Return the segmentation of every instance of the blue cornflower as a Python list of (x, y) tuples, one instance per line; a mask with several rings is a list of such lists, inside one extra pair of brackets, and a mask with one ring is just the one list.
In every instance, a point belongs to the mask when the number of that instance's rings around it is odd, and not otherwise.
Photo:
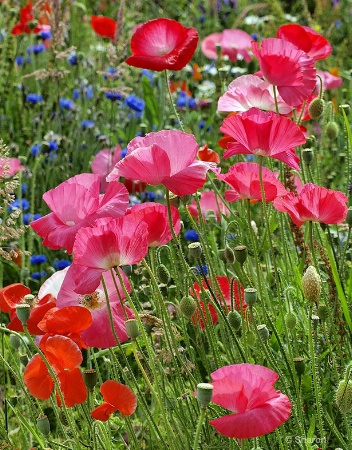
[(47, 142), (48, 148), (49, 146), (49, 151), (56, 151), (58, 148), (58, 143), (55, 141), (49, 141), (51, 142)]
[(249, 154), (251, 155), (246, 155), (244, 158), (246, 162), (250, 162), (254, 161), (254, 154)]
[(143, 112), (145, 106), (145, 102), (141, 99), (136, 96), (137, 95), (132, 94), (128, 96), (127, 96), (125, 100), (126, 105), (130, 107), (133, 110), (137, 112)]
[(32, 221), (36, 220), (42, 217), (42, 215), (38, 213), (33, 215), (29, 213), (27, 213), (23, 215), (23, 222), (25, 225), (29, 225)]
[(36, 55), (45, 51), (46, 49), (46, 48), (43, 43), (38, 43), (40, 44), (35, 44), (27, 48), (27, 54), (31, 54), (32, 53)]
[(118, 78), (119, 74), (118, 70), (115, 68), (109, 68), (105, 70), (106, 75), (104, 75), (104, 79), (114, 79)]
[(57, 270), (62, 270), (71, 265), (71, 261), (64, 259), (60, 259), (62, 260), (55, 260), (53, 263), (53, 267)]
[(147, 69), (143, 69), (141, 72), (142, 76), (144, 76), (148, 78), (150, 82), (151, 85), (154, 86), (154, 73), (151, 71)]
[(37, 103), (41, 103), (43, 102), (43, 98), (42, 95), (38, 94), (30, 93), (31, 94), (27, 94), (26, 99), (28, 103), (37, 104)]
[(22, 56), (18, 56), (15, 58), (15, 62), (17, 66), (20, 66), (24, 64), (25, 62), (25, 58)]
[(80, 123), (83, 130), (90, 129), (94, 127), (95, 126), (95, 122), (91, 120), (87, 119), (83, 120)]
[(8, 208), (10, 212), (11, 212), (17, 209), (21, 209), (24, 211), (28, 210), (30, 205), (28, 200), (24, 198), (22, 199), (17, 199), (10, 204)]
[(36, 280), (40, 280), (41, 278), (45, 278), (47, 275), (48, 274), (44, 271), (40, 271), (42, 272), (34, 272), (31, 274), (31, 278)]
[(86, 86), (82, 85), (78, 90), (78, 88), (74, 89), (73, 94), (73, 98), (76, 100), (82, 95), (84, 94), (87, 99), (92, 99), (94, 95), (93, 89), (92, 86)]
[(199, 237), (198, 233), (194, 230), (192, 229), (188, 229), (190, 230), (186, 230), (186, 232), (184, 234), (184, 238), (188, 241), (193, 242), (197, 242), (199, 241)]
[(36, 144), (31, 147), (30, 152), (32, 156), (36, 156), (40, 153), (41, 145), (42, 144)]
[(45, 255), (41, 254), (39, 255), (32, 255), (30, 258), (30, 263), (33, 264), (42, 264), (46, 262), (47, 262), (47, 257)]
[(255, 42), (256, 41), (258, 40), (258, 34), (256, 33), (252, 33), (251, 36)]
[(28, 190), (28, 186), (27, 184), (23, 182), (21, 185), (22, 196), (23, 195), (25, 195), (26, 194)]
[(194, 274), (197, 275), (208, 275), (209, 272), (208, 269), (207, 265), (203, 264), (201, 265), (203, 266), (197, 265), (195, 267)]
[(78, 58), (76, 53), (72, 52), (68, 57), (67, 60), (70, 65), (74, 66), (78, 65)]
[(110, 91), (112, 92), (105, 92), (105, 97), (108, 99), (112, 101), (121, 100), (123, 99), (123, 96), (118, 92)]
[(128, 148), (125, 148), (121, 150), (121, 158), (124, 158), (126, 155), (128, 151)]
[(53, 38), (52, 37), (52, 35), (50, 31), (48, 30), (43, 30), (38, 33), (38, 35), (44, 40)]
[[(204, 129), (206, 125), (206, 121), (201, 121), (199, 124), (199, 129), (203, 130)], [(207, 132), (211, 130), (211, 125), (208, 125), (206, 129)]]
[(74, 110), (76, 106), (74, 102), (70, 99), (64, 98), (60, 98), (59, 103), (60, 109), (73, 110)]

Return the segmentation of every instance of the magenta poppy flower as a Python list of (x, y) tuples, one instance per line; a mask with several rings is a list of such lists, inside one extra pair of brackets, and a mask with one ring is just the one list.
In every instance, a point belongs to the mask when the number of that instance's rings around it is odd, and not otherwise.
[(295, 224), (299, 226), (308, 221), (313, 221), (328, 224), (338, 224), (343, 222), (346, 217), (348, 209), (346, 203), (348, 199), (346, 195), (339, 191), (332, 190), (310, 183), (304, 186), (300, 193), (296, 196), (291, 192), (285, 196), (274, 200), (273, 205), (278, 211), (287, 212)]
[(332, 48), (328, 41), (321, 35), (309, 27), (296, 24), (287, 24), (280, 27), (277, 32), (277, 37), (290, 42), (309, 55), (314, 60), (319, 60), (324, 59), (330, 55), (332, 51)]
[(144, 23), (137, 28), (131, 39), (131, 47), (132, 55), (125, 62), (131, 66), (158, 71), (168, 70), (181, 70), (191, 59), (196, 49), (199, 37), (196, 29), (185, 27), (177, 21), (165, 18), (158, 18)]
[[(46, 291), (57, 292), (57, 301), (56, 306), (60, 309), (71, 306), (81, 307), (90, 311), (92, 319), (91, 325), (80, 333), (81, 338), (88, 347), (105, 348), (116, 346), (116, 342), (113, 334), (111, 328), (103, 285), (101, 281), (95, 291), (82, 294), (77, 294), (75, 291), (77, 284), (74, 280), (82, 269), (77, 266), (73, 265), (71, 267), (57, 272), (47, 279), (40, 290), (41, 295)], [(106, 286), (109, 298), (115, 331), (121, 344), (128, 339), (125, 327), (125, 323), (126, 319), (125, 312), (129, 318), (134, 316), (132, 310), (126, 306), (122, 306), (121, 301), (125, 300), (125, 295), (118, 278), (115, 274), (114, 279), (110, 271), (102, 272)], [(131, 293), (131, 289), (128, 279), (121, 269), (118, 268), (127, 291)]]
[(228, 56), (231, 61), (237, 61), (239, 55), (241, 55), (246, 62), (251, 62), (252, 57), (248, 50), (251, 48), (252, 36), (244, 31), (237, 29), (227, 29), (220, 33), (214, 33), (206, 37), (201, 44), (201, 49), (204, 55), (212, 59), (216, 59), (217, 57), (216, 45), (219, 44), (221, 47), (221, 54)]
[(100, 189), (100, 184), (99, 175), (85, 173), (74, 176), (53, 189), (43, 194), (44, 200), (52, 211), (51, 213), (31, 223), (31, 227), (35, 230), (38, 235), (43, 238), (43, 245), (55, 250), (61, 248), (65, 248), (68, 253), (72, 253), (76, 234), (80, 228), (84, 227), (93, 226), (94, 221), (100, 217), (119, 217), (125, 214), (129, 200), (128, 191), (122, 183), (110, 183), (104, 195), (99, 195)]
[(148, 251), (148, 225), (144, 222), (139, 221), (132, 213), (126, 216), (118, 218), (103, 218), (95, 220), (94, 227), (82, 228), (77, 233), (73, 248), (73, 264), (78, 266), (82, 269), (75, 271), (74, 281), (76, 284), (75, 292), (82, 294), (92, 293), (98, 288), (103, 272), (117, 266), (130, 265), (140, 262), (146, 255)]
[[(155, 247), (166, 244), (173, 239), (169, 224), (167, 206), (161, 204), (150, 202), (145, 202), (147, 203), (138, 204), (131, 207), (127, 212), (127, 214), (132, 213), (137, 221), (145, 222), (148, 226), (148, 247)], [(177, 208), (171, 206), (171, 213), (174, 233), (178, 235), (181, 229), (180, 214)]]
[(278, 91), (284, 101), (291, 106), (296, 106), (302, 104), (305, 99), (310, 95), (315, 87), (316, 81), (316, 70), (314, 64), (314, 60), (303, 51), (299, 49), (288, 41), (275, 38), (262, 39), (260, 46), (257, 42), (252, 41), (252, 50), (254, 54), (258, 59), (261, 73), (265, 80), (273, 85), (277, 86)]
[[(269, 110), (276, 111), (275, 98), (274, 100), (273, 86), (256, 75), (242, 75), (231, 82), (226, 91), (219, 99), (218, 104), (218, 111), (223, 112), (244, 112), (253, 107), (267, 111)], [(280, 95), (277, 95), (277, 101), (280, 114), (288, 114), (294, 108), (283, 101)]]
[(168, 189), (176, 195), (181, 196), (195, 193), (197, 189), (203, 187), (206, 179), (206, 174), (208, 170), (217, 171), (215, 163), (201, 161), (196, 159), (198, 151), (198, 145), (193, 134), (187, 134), (179, 130), (161, 130), (163, 131), (149, 133), (144, 137), (135, 137), (128, 145), (128, 151), (125, 157), (120, 161), (116, 165), (112, 172), (107, 177), (108, 182), (116, 180), (120, 177), (124, 177), (130, 179), (137, 179), (151, 185), (157, 185), (162, 184)]
[(275, 389), (274, 384), (279, 378), (278, 374), (267, 368), (259, 365), (245, 363), (222, 367), (211, 374), (213, 389), (212, 402), (234, 413), (213, 420), (209, 422), (218, 432), (227, 437), (245, 439), (262, 436), (273, 431), (290, 417), (292, 405), (288, 397)]
[[(200, 204), (200, 208), (205, 221), (207, 217), (207, 213), (211, 211), (211, 212), (215, 213), (216, 218), (219, 223), (223, 214), (228, 216), (230, 213), (229, 209), (226, 207), (220, 197), (216, 195), (213, 191), (203, 191), (199, 202)], [(197, 205), (194, 199), (191, 203), (192, 204), (188, 205), (188, 209), (192, 216), (198, 219), (199, 217)]]
[(295, 153), (294, 147), (304, 144), (306, 141), (304, 135), (298, 126), (288, 118), (278, 115), (271, 111), (264, 112), (256, 108), (252, 108), (241, 115), (227, 117), (224, 121), (220, 129), (225, 134), (235, 139), (235, 142), (229, 142), (223, 158), (228, 158), (234, 155), (241, 154), (251, 154), (273, 158), (282, 161), (295, 169), (299, 170), (299, 158)]
[[(230, 168), (227, 174), (222, 174), (218, 175), (218, 178), (226, 182), (233, 189), (225, 191), (225, 199), (229, 202), (234, 202), (239, 200), (248, 199), (252, 202), (262, 202), (262, 197), (259, 174), (259, 165), (255, 163), (250, 163), (242, 162), (234, 165)], [(262, 176), (264, 191), (266, 202), (272, 202), (276, 197), (286, 195), (287, 191), (283, 185), (278, 179), (278, 173), (271, 172), (267, 167), (262, 167)]]
[(122, 151), (120, 146), (116, 145), (115, 149), (104, 149), (98, 152), (95, 156), (92, 162), (91, 167), (93, 173), (100, 175), (100, 189), (103, 193), (107, 189), (108, 185), (106, 181), (106, 177), (112, 170), (115, 165), (121, 158)]
[(0, 158), (0, 177), (3, 178), (9, 178), (11, 177), (18, 172), (25, 169), (25, 167), (23, 166), (18, 158), (11, 158), (4, 157)]

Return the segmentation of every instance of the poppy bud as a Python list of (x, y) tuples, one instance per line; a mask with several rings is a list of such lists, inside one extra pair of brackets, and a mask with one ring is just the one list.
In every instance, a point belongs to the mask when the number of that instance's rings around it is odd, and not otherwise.
[(329, 122), (326, 126), (326, 133), (329, 139), (331, 140), (335, 140), (337, 137), (339, 132), (339, 128), (337, 123), (335, 122)]
[(166, 284), (169, 282), (170, 278), (170, 274), (168, 270), (164, 264), (160, 264), (157, 268), (157, 276), (160, 282)]
[(328, 317), (328, 309), (326, 305), (325, 304), (321, 304), (323, 305), (318, 306), (318, 315), (321, 321), (324, 322), (325, 322)]
[(314, 152), (312, 148), (307, 148), (303, 149), (302, 155), (304, 162), (308, 165), (310, 165), (313, 160), (314, 156)]
[(298, 357), (294, 358), (293, 359), (293, 360), (295, 368), (296, 373), (298, 376), (302, 376), (304, 374), (305, 370), (305, 365), (304, 358)]
[(211, 400), (213, 391), (213, 387), (214, 386), (209, 383), (199, 383), (197, 386), (197, 399), (199, 403), (202, 408), (206, 408)]
[(24, 303), (22, 304), (18, 304), (16, 307), (16, 315), (23, 325), (27, 325), (26, 324), (30, 316), (30, 306), (28, 303)]
[(127, 334), (131, 340), (135, 340), (139, 335), (139, 328), (138, 323), (136, 319), (129, 319), (125, 322), (126, 332)]
[(228, 246), (226, 246), (224, 250), (224, 257), (226, 261), (230, 263), (234, 263), (235, 259), (235, 255), (233, 250)]
[(336, 403), (342, 414), (346, 414), (351, 412), (352, 410), (352, 382), (351, 380), (347, 381), (346, 380), (342, 380), (339, 384), (336, 393)]
[(319, 274), (314, 266), (309, 266), (304, 274), (302, 278), (302, 285), (304, 296), (310, 301), (318, 303), (320, 297), (321, 287), (321, 279)]
[(161, 293), (164, 297), (167, 297), (168, 293), (168, 289), (167, 285), (162, 283), (163, 284), (159, 284), (159, 286), (158, 286)]
[(194, 259), (199, 259), (202, 253), (202, 247), (200, 243), (199, 242), (195, 242), (188, 245), (189, 252), (191, 257), (196, 258)]
[(37, 425), (39, 430), (43, 435), (48, 436), (50, 433), (50, 424), (47, 416), (45, 415), (40, 415), (37, 419)]
[(15, 334), (10, 334), (10, 343), (12, 347), (16, 350), (18, 350), (21, 344), (21, 340), (19, 336)]
[(269, 331), (266, 325), (264, 324), (262, 324), (257, 326), (258, 333), (262, 341), (265, 343), (268, 341), (269, 337)]
[(181, 299), (181, 300), (179, 304), (180, 310), (183, 315), (188, 319), (192, 317), (196, 310), (196, 303), (194, 299), (190, 296), (186, 296)]
[(310, 115), (312, 119), (316, 119), (320, 117), (322, 114), (324, 110), (324, 106), (325, 104), (323, 99), (319, 98), (315, 98), (309, 105), (308, 109), (309, 115)]
[(83, 371), (83, 378), (86, 386), (88, 390), (92, 392), (97, 382), (97, 374), (95, 369), (87, 369)]
[(256, 303), (257, 299), (257, 290), (254, 288), (248, 288), (244, 289), (244, 299), (246, 303), (250, 306), (252, 306)]
[(247, 247), (243, 245), (239, 245), (234, 248), (234, 252), (236, 260), (236, 262), (237, 260), (242, 267), (247, 258)]
[(32, 305), (35, 299), (35, 296), (32, 294), (26, 294), (23, 298), (26, 304), (31, 305)]
[(242, 318), (239, 312), (235, 310), (233, 310), (228, 313), (227, 319), (231, 327), (236, 331), (238, 331), (242, 326)]
[(286, 325), (289, 330), (291, 330), (295, 329), (297, 322), (297, 316), (295, 315), (296, 314), (291, 312), (286, 314), (285, 319)]
[(256, 336), (254, 332), (250, 331), (248, 331), (246, 335), (246, 339), (249, 346), (253, 348), (254, 347), (256, 346)]
[(170, 204), (170, 205), (175, 207), (178, 208), (180, 204), (180, 197), (170, 192), (169, 196)]
[(206, 213), (206, 220), (207, 222), (211, 222), (215, 223), (217, 222), (217, 218), (215, 212), (212, 210), (208, 210)]

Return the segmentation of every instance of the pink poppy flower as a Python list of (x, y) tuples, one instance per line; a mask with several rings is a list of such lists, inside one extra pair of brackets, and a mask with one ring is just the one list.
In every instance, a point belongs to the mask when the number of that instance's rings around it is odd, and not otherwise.
[(332, 48), (328, 41), (321, 35), (309, 27), (296, 24), (287, 24), (280, 27), (277, 32), (277, 37), (290, 42), (309, 55), (314, 61), (323, 59), (329, 56), (332, 52)]
[(244, 31), (237, 29), (227, 29), (220, 33), (214, 33), (206, 37), (201, 44), (201, 50), (206, 57), (213, 59), (217, 58), (216, 46), (218, 43), (221, 47), (221, 54), (228, 56), (231, 61), (237, 61), (239, 55), (241, 55), (246, 62), (251, 62), (252, 57), (248, 50), (251, 48), (251, 43), (253, 39), (249, 34)]
[(84, 173), (75, 176), (62, 183), (54, 189), (50, 190), (43, 195), (44, 200), (52, 211), (51, 213), (31, 223), (31, 227), (35, 230), (38, 235), (44, 239), (42, 244), (54, 250), (61, 248), (65, 248), (68, 253), (72, 253), (76, 234), (80, 228), (84, 227), (93, 226), (94, 221), (100, 217), (119, 217), (125, 214), (128, 205), (129, 199), (127, 190), (123, 184), (119, 183), (110, 183), (104, 195), (99, 195), (100, 189), (99, 175)]
[[(40, 295), (47, 290), (53, 292), (57, 292), (57, 306), (59, 309), (73, 306), (88, 310), (91, 314), (92, 320), (90, 327), (80, 332), (81, 338), (88, 347), (105, 348), (116, 346), (116, 342), (113, 334), (111, 328), (103, 285), (101, 281), (95, 291), (82, 294), (77, 294), (75, 291), (77, 284), (74, 279), (79, 275), (81, 269), (77, 266), (73, 265), (71, 267), (57, 272), (45, 281), (39, 293)], [(126, 306), (122, 306), (121, 301), (125, 300), (125, 295), (118, 278), (115, 274), (114, 279), (110, 271), (104, 271), (102, 274), (106, 285), (113, 318), (114, 327), (120, 343), (125, 342), (128, 338), (125, 327), (125, 323), (126, 319), (125, 312), (129, 318), (134, 317), (132, 310)], [(118, 268), (128, 292), (131, 292), (131, 287), (127, 277), (120, 268)]]
[(339, 191), (332, 190), (310, 183), (304, 186), (300, 193), (296, 196), (292, 192), (283, 197), (274, 200), (273, 205), (278, 211), (287, 212), (295, 224), (299, 226), (308, 221), (313, 221), (328, 224), (338, 224), (343, 222), (346, 217), (348, 209), (346, 203), (348, 199), (346, 195)]
[[(342, 78), (334, 75), (329, 72), (323, 71), (317, 71), (317, 75), (321, 76), (322, 81), (322, 85), (323, 91), (330, 89), (334, 89), (338, 88), (342, 85), (343, 81)], [(317, 79), (317, 84), (316, 89), (318, 93), (320, 90), (320, 81), (321, 80)]]
[(210, 421), (209, 423), (221, 434), (228, 437), (242, 439), (247, 439), (261, 436), (273, 431), (290, 417), (292, 405), (288, 397), (275, 389), (274, 384), (279, 378), (278, 374), (267, 368), (259, 365), (245, 363), (225, 366), (211, 373), (213, 389), (212, 402), (221, 406), (234, 413)]
[(261, 41), (260, 49), (257, 42), (252, 41), (252, 50), (254, 54), (258, 59), (261, 73), (265, 80), (273, 85), (277, 86), (278, 91), (284, 101), (291, 106), (296, 106), (302, 103), (312, 92), (315, 87), (316, 81), (316, 70), (314, 64), (314, 60), (303, 51), (299, 49), (293, 44), (285, 40), (274, 38), (268, 38)]
[(100, 175), (100, 191), (104, 192), (107, 188), (108, 184), (106, 181), (107, 176), (111, 171), (117, 162), (121, 159), (121, 155), (122, 151), (120, 146), (116, 145), (115, 149), (104, 149), (98, 152), (95, 156), (92, 162), (91, 167), (93, 173)]
[(234, 155), (241, 154), (251, 154), (273, 158), (280, 160), (299, 171), (299, 158), (295, 153), (294, 147), (304, 144), (306, 141), (304, 135), (298, 126), (288, 118), (278, 115), (271, 111), (264, 112), (256, 108), (252, 108), (241, 115), (233, 115), (225, 119), (219, 130), (237, 141), (227, 143), (227, 150), (224, 155), (224, 158), (228, 158)]
[[(234, 202), (239, 200), (248, 199), (253, 203), (262, 201), (262, 196), (259, 175), (259, 165), (255, 163), (250, 163), (242, 162), (234, 165), (230, 168), (227, 174), (222, 174), (218, 175), (218, 178), (226, 182), (233, 189), (225, 191), (224, 197), (229, 202)], [(263, 184), (266, 202), (272, 202), (276, 197), (286, 195), (287, 193), (286, 189), (278, 179), (278, 173), (271, 172), (267, 167), (262, 167), (262, 174)]]
[(199, 37), (197, 31), (193, 28), (187, 28), (175, 20), (164, 18), (158, 18), (144, 23), (137, 28), (131, 39), (131, 47), (132, 55), (125, 62), (131, 66), (158, 71), (168, 70), (181, 70), (191, 59), (196, 49)]
[(217, 171), (215, 163), (207, 162), (196, 160), (198, 150), (198, 146), (194, 136), (178, 130), (161, 130), (163, 131), (149, 133), (144, 137), (135, 137), (128, 145), (128, 151), (125, 157), (120, 161), (116, 165), (112, 172), (107, 177), (108, 182), (113, 181), (121, 177), (132, 179), (137, 179), (152, 185), (157, 185), (162, 184), (168, 189), (176, 195), (181, 196), (195, 193), (197, 189), (203, 187), (206, 179), (206, 174), (208, 170)]
[(73, 264), (79, 266), (80, 270), (76, 269), (74, 280), (76, 284), (75, 292), (82, 294), (92, 293), (98, 288), (103, 272), (112, 268), (123, 265), (131, 265), (141, 261), (146, 255), (148, 251), (148, 225), (144, 222), (138, 221), (132, 213), (126, 216), (118, 218), (103, 218), (95, 220), (94, 227), (82, 228), (77, 233), (73, 248)]
[[(218, 222), (220, 222), (222, 214), (226, 215), (230, 215), (230, 212), (221, 199), (221, 198), (211, 191), (203, 191), (201, 195), (200, 202), (200, 207), (204, 220), (206, 220), (208, 211), (211, 211), (215, 213)], [(192, 216), (198, 220), (199, 216), (198, 213), (198, 209), (195, 200), (193, 200), (189, 206), (188, 204), (188, 209)]]
[[(161, 204), (150, 202), (146, 202), (146, 203), (134, 205), (127, 212), (127, 214), (132, 213), (137, 221), (145, 222), (148, 226), (148, 247), (155, 247), (166, 244), (173, 238), (169, 224), (167, 206)], [(171, 206), (171, 212), (173, 227), (175, 234), (178, 235), (181, 229), (180, 214), (177, 208)]]
[[(218, 105), (218, 111), (223, 112), (243, 112), (248, 110), (253, 107), (268, 111), (269, 110), (276, 111), (273, 89), (272, 85), (255, 75), (243, 75), (231, 82), (226, 92), (219, 98)], [(277, 99), (279, 111), (280, 114), (288, 114), (294, 108), (283, 101), (280, 95), (278, 95)]]
[(23, 166), (18, 158), (11, 158), (4, 157), (0, 158), (0, 177), (3, 178), (9, 178), (11, 177), (18, 172), (25, 169), (25, 167)]

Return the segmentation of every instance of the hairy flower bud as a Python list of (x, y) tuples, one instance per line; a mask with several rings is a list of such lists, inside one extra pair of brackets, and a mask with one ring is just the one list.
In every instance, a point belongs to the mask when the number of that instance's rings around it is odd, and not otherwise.
[(326, 133), (328, 137), (330, 140), (334, 140), (337, 138), (339, 131), (339, 127), (337, 123), (335, 122), (329, 122), (326, 126)]
[(309, 105), (308, 109), (309, 115), (310, 115), (312, 119), (316, 119), (320, 117), (322, 114), (324, 110), (324, 106), (325, 104), (323, 99), (319, 98), (315, 98)]
[(190, 296), (186, 296), (181, 299), (181, 300), (179, 304), (180, 310), (183, 315), (188, 319), (192, 317), (196, 310), (196, 303), (194, 299)]
[(308, 300), (316, 303), (319, 301), (321, 290), (321, 279), (319, 274), (314, 266), (309, 266), (304, 274), (302, 278), (302, 286), (304, 295)]
[(164, 264), (160, 264), (157, 268), (157, 276), (160, 282), (164, 284), (166, 284), (169, 282), (170, 278), (170, 274), (168, 270)]
[(235, 310), (228, 312), (228, 314), (227, 319), (231, 327), (236, 331), (240, 330), (242, 326), (242, 318), (239, 312)]
[(350, 380), (348, 381), (344, 380), (340, 381), (340, 382), (336, 391), (336, 403), (342, 414), (346, 414), (351, 412), (352, 410), (352, 381)]

